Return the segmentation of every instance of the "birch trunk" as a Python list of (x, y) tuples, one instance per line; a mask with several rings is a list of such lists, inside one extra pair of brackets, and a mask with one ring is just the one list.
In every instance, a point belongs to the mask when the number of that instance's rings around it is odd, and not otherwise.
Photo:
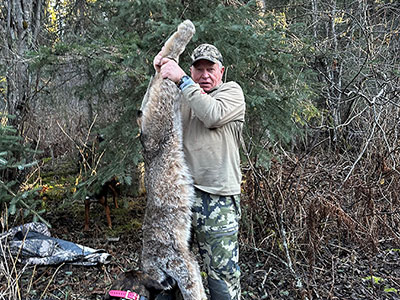
[(0, 32), (4, 47), (1, 48), (0, 54), (5, 65), (6, 91), (6, 97), (2, 111), (16, 117), (10, 120), (10, 124), (13, 125), (22, 133), (24, 120), (28, 111), (29, 103), (32, 97), (31, 87), (32, 77), (26, 57), (27, 52), (35, 48), (37, 39), (40, 29), (42, 6), (42, 0), (4, 0), (4, 4), (1, 8), (5, 17), (0, 19), (1, 30)]

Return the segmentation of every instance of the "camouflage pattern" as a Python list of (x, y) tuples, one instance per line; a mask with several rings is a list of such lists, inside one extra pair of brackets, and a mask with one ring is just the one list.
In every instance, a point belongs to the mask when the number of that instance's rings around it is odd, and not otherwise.
[(78, 265), (92, 266), (101, 263), (109, 263), (111, 259), (111, 255), (102, 250), (97, 250), (67, 241), (51, 237), (48, 227), (44, 223), (33, 222), (13, 228), (6, 232), (0, 235), (0, 239), (5, 238), (9, 240), (9, 246), (11, 254), (19, 257), (21, 262), (28, 265), (53, 265), (63, 263), (68, 263)]
[(218, 62), (223, 63), (223, 58), (221, 54), (218, 49), (214, 46), (209, 44), (201, 44), (194, 50), (191, 56), (192, 62), (192, 64), (199, 60), (204, 59), (208, 60), (214, 63)]
[(240, 299), (240, 280), (239, 255), (238, 236), (239, 222), (241, 214), (240, 205), (240, 199), (239, 195), (231, 196), (223, 196), (213, 195), (196, 189), (196, 195), (193, 207), (193, 226), (200, 251), (208, 276), (208, 284), (212, 300), (236, 300)]

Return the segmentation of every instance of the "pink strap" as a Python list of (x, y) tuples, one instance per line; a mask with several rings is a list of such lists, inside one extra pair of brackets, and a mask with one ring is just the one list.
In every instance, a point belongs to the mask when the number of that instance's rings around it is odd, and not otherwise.
[(110, 296), (115, 297), (123, 298), (124, 299), (139, 300), (140, 297), (138, 293), (128, 291), (114, 290), (110, 290), (109, 293)]

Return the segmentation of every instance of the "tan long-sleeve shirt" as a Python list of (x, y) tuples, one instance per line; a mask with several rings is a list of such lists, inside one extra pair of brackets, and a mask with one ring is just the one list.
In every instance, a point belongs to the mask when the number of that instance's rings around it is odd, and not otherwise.
[(197, 84), (189, 86), (183, 90), (182, 113), (183, 141), (185, 156), (190, 169), (193, 175), (195, 187), (209, 193), (223, 196), (240, 194), (241, 173), (240, 166), (239, 148), (245, 113), (245, 101), (242, 89), (236, 82), (228, 82), (220, 85), (207, 94)]

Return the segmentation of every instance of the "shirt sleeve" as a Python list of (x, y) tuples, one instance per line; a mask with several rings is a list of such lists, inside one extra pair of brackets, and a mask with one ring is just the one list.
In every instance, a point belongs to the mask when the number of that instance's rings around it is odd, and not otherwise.
[(245, 103), (243, 92), (240, 86), (235, 82), (229, 82), (223, 84), (215, 90), (208, 94), (203, 91), (198, 84), (190, 85), (183, 91), (183, 95), (186, 102), (198, 119), (202, 121), (207, 128), (215, 128), (223, 126), (223, 125), (232, 121), (244, 121)]

